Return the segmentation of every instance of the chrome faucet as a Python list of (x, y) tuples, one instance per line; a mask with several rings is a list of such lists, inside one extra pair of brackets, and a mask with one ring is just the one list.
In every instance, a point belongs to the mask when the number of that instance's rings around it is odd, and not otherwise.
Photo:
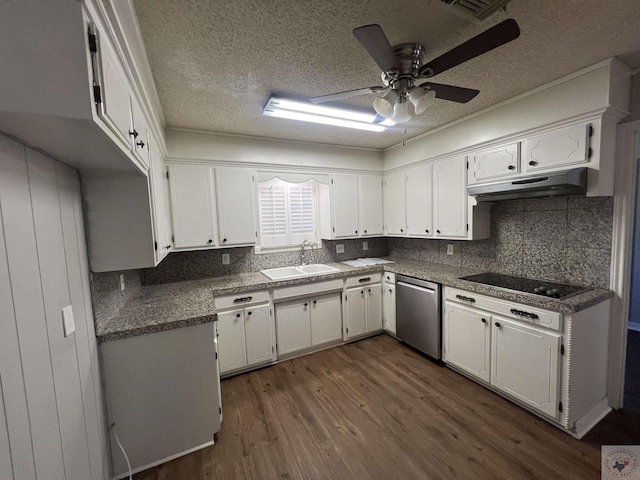
[(301, 244), (301, 265), (305, 265), (305, 249), (304, 251), (305, 246), (312, 246), (312, 244), (309, 240), (305, 239)]

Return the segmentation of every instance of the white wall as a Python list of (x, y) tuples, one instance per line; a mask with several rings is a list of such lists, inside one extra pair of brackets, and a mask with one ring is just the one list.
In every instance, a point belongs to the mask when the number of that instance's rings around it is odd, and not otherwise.
[[(109, 477), (109, 458), (93, 318), (89, 290), (89, 275), (82, 214), (80, 183), (76, 171), (0, 134), (0, 411), (0, 480), (56, 479), (77, 480), (103, 480)], [(65, 338), (63, 334), (61, 308), (72, 305), (76, 326), (76, 332)]]
[(238, 162), (256, 166), (285, 165), (300, 168), (325, 168), (351, 170), (365, 170), (380, 171), (382, 167), (382, 152), (380, 151), (267, 139), (199, 132), (174, 130), (168, 129), (165, 134), (169, 162), (176, 160)]

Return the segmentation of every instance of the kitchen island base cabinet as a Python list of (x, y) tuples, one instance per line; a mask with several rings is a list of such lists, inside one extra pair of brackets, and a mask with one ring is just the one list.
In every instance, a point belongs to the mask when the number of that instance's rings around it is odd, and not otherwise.
[(220, 430), (221, 412), (221, 400), (219, 396), (219, 378), (215, 354), (213, 322), (106, 342), (100, 345), (108, 424), (115, 427), (110, 435), (114, 477), (121, 478), (128, 473), (127, 464), (115, 440), (113, 432), (117, 434), (129, 458), (134, 473), (213, 443), (214, 434)]

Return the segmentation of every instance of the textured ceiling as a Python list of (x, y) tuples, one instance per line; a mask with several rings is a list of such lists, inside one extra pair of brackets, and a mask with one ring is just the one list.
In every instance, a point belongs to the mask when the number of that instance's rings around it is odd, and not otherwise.
[[(373, 148), (385, 148), (400, 142), (403, 134), (398, 130), (376, 133), (319, 125), (263, 116), (261, 111), (270, 93), (309, 97), (380, 84), (380, 70), (350, 32), (357, 26), (379, 22), (392, 45), (404, 42), (420, 42), (426, 46), (426, 62), (508, 17), (516, 18), (522, 34), (517, 40), (435, 77), (432, 81), (479, 89), (481, 94), (466, 105), (436, 100), (428, 112), (406, 123), (406, 139), (468, 115), (612, 56), (617, 56), (634, 68), (640, 67), (640, 0), (513, 0), (506, 13), (500, 13), (481, 24), (469, 22), (439, 7), (439, 0), (213, 0), (209, 1), (133, 0), (136, 9), (167, 126), (237, 134)], [(372, 109), (373, 94), (343, 102)]]

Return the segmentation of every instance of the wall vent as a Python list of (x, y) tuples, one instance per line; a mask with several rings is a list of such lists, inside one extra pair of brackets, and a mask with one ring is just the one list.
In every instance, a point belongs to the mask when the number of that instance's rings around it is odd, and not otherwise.
[(487, 19), (505, 7), (512, 0), (439, 0), (448, 7), (445, 7), (454, 14), (459, 14), (468, 19), (473, 19), (483, 21)]

